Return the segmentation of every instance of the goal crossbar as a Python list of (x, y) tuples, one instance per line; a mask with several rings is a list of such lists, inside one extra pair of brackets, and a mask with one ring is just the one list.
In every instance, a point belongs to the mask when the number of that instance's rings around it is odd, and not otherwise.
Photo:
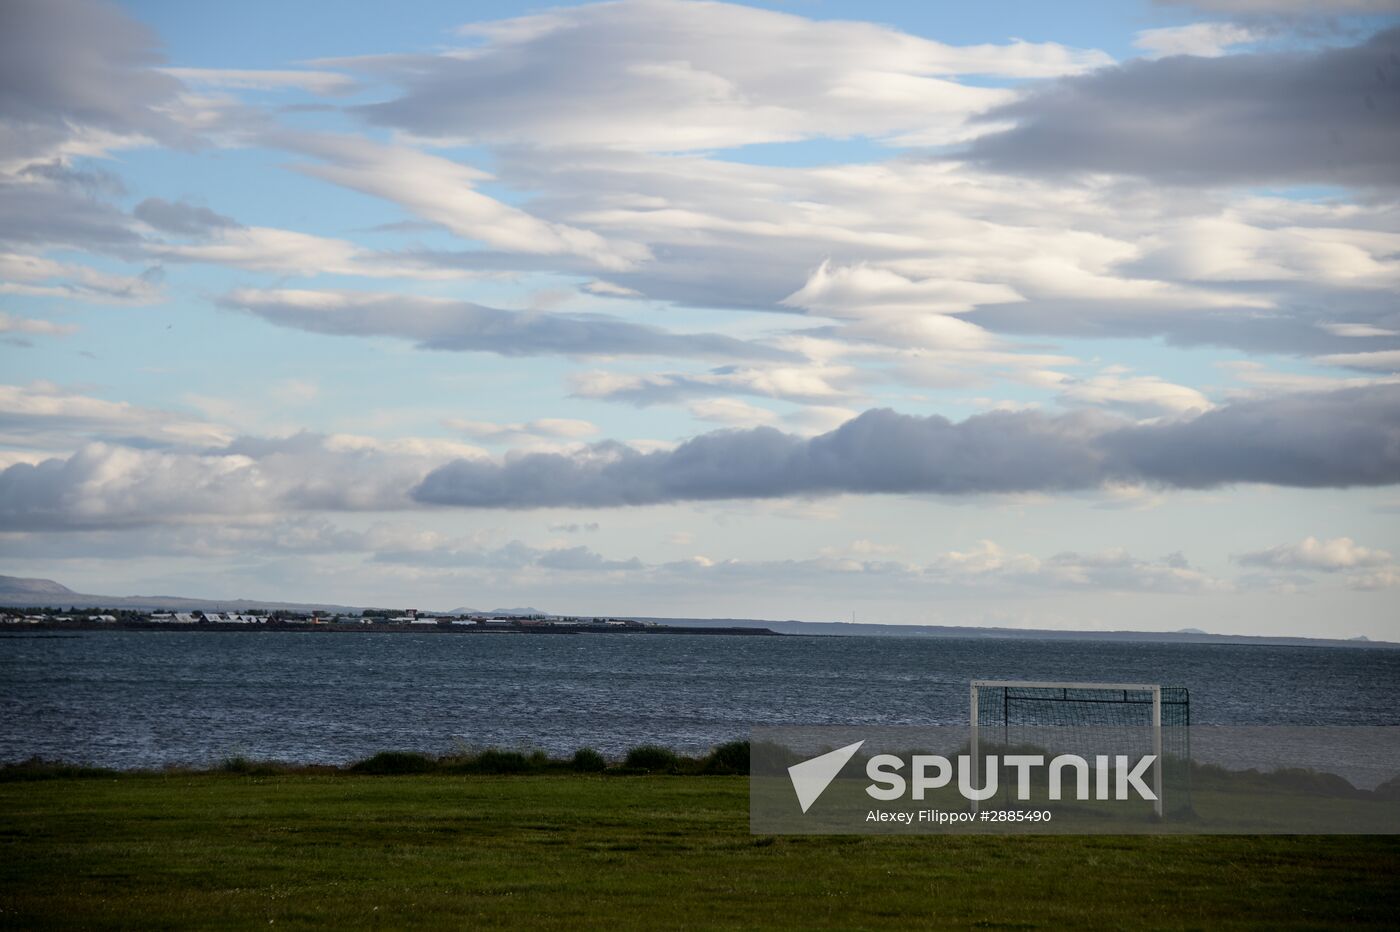
[(1070, 689), (1100, 690), (1113, 691), (1145, 691), (1160, 690), (1162, 686), (1155, 684), (1140, 684), (1076, 682), (1022, 681), (998, 680), (972, 680), (971, 685), (975, 688), (989, 687), (997, 688)]

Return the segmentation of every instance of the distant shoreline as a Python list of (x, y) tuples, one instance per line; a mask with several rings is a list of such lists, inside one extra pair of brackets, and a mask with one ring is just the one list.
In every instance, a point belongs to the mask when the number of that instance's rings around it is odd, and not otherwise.
[(787, 636), (766, 628), (738, 627), (689, 627), (660, 625), (643, 627), (604, 625), (536, 625), (489, 626), (473, 624), (318, 623), (272, 622), (253, 624), (203, 623), (40, 621), (0, 624), (0, 637), (21, 635), (33, 631), (172, 631), (210, 633), (306, 632), (344, 634), (403, 633), (463, 635), (563, 635), (584, 634), (607, 635), (672, 635), (679, 634), (783, 637)]

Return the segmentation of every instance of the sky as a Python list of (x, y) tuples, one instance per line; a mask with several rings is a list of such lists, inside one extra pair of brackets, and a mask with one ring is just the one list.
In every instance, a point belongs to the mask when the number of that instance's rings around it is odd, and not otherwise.
[(1178, 630), (1400, 639), (1400, 1), (1148, 0), (1141, 2), (704, 2), (296, 4), (9, 0), (0, 6), (0, 574), (51, 578), (81, 592), (312, 601), (432, 609), (533, 606), (554, 613), (826, 620), (1104, 630)]

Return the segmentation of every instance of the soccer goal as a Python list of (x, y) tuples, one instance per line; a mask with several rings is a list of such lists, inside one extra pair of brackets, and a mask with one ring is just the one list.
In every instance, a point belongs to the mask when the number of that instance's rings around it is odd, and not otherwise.
[(1189, 735), (1190, 715), (1189, 690), (1152, 684), (974, 680), (970, 687), (971, 763), (976, 769), (990, 746), (1005, 751), (1037, 749), (1054, 754), (1076, 754), (1091, 762), (1101, 755), (1125, 755), (1135, 759), (1147, 754), (1155, 755), (1151, 773), (1155, 816), (1189, 812)]

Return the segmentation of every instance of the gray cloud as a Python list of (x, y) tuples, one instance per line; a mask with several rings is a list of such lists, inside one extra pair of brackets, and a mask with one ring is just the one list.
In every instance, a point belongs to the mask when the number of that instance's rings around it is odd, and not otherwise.
[(118, 196), (128, 193), (125, 184), (116, 174), (100, 169), (77, 169), (55, 158), (48, 162), (35, 162), (26, 166), (16, 174), (21, 178), (47, 181), (57, 185), (81, 190), (92, 196), (107, 195)]
[(677, 333), (601, 315), (501, 310), (468, 302), (381, 293), (241, 290), (222, 298), (222, 306), (248, 311), (275, 324), (318, 333), (361, 336), (392, 336), (413, 341), (424, 349), (491, 352), (507, 356), (555, 354), (582, 356), (670, 356), (736, 359), (782, 359), (791, 357), (776, 349), (714, 333)]
[(7, 0), (0, 8), (0, 154), (12, 157), (43, 156), (84, 129), (174, 142), (183, 136), (176, 124), (157, 108), (174, 97), (182, 89), (179, 80), (151, 69), (161, 61), (155, 35), (111, 4), (86, 0)]
[(133, 210), (133, 214), (139, 219), (160, 230), (178, 235), (199, 236), (214, 230), (240, 226), (237, 222), (206, 207), (190, 204), (182, 201), (172, 202), (156, 197), (144, 199)]
[(583, 523), (585, 524), (571, 523), (554, 524), (549, 526), (548, 530), (553, 533), (576, 533), (585, 532), (589, 533), (599, 531), (600, 525), (596, 522)]
[(4, 203), (4, 212), (0, 219), (0, 243), (30, 247), (56, 246), (83, 249), (130, 258), (139, 257), (146, 242), (131, 227), (130, 218), (115, 207), (74, 186), (41, 179), (19, 184), (0, 178), (0, 203)]
[(1295, 16), (1306, 15), (1317, 16), (1351, 14), (1379, 14), (1400, 12), (1400, 0), (1155, 0), (1159, 5), (1184, 6), (1207, 12), (1249, 15), (1284, 15)]
[(668, 451), (641, 453), (617, 443), (597, 444), (581, 455), (529, 454), (497, 462), (460, 460), (435, 469), (411, 494), (419, 503), (479, 508), (604, 507), (681, 501), (858, 493), (928, 493), (949, 495), (1085, 490), (1110, 482), (1143, 482), (1178, 488), (1201, 488), (1243, 482), (1305, 487), (1377, 486), (1400, 482), (1400, 386), (1381, 385), (1320, 394), (1303, 394), (1227, 405), (1189, 420), (1140, 425), (1115, 417), (1091, 413), (992, 412), (955, 423), (939, 416), (913, 417), (886, 410), (871, 410), (826, 434), (806, 439), (770, 428), (706, 433)]
[(1390, 186), (1400, 179), (1400, 27), (1378, 33), (1360, 45), (1305, 53), (1236, 54), (1217, 58), (1173, 57), (1152, 61), (1133, 61), (1086, 75), (1058, 80), (1009, 105), (988, 111), (984, 120), (1016, 122), (1014, 128), (981, 136), (969, 145), (969, 158), (992, 170), (1050, 174), (1100, 173), (1127, 174), (1186, 184), (1301, 182)]
[(1105, 435), (1100, 444), (1117, 470), (1127, 477), (1183, 488), (1208, 488), (1239, 481), (1305, 488), (1376, 486), (1400, 483), (1400, 386), (1388, 384), (1321, 393), (1302, 393), (1223, 406), (1192, 420), (1129, 429)]

